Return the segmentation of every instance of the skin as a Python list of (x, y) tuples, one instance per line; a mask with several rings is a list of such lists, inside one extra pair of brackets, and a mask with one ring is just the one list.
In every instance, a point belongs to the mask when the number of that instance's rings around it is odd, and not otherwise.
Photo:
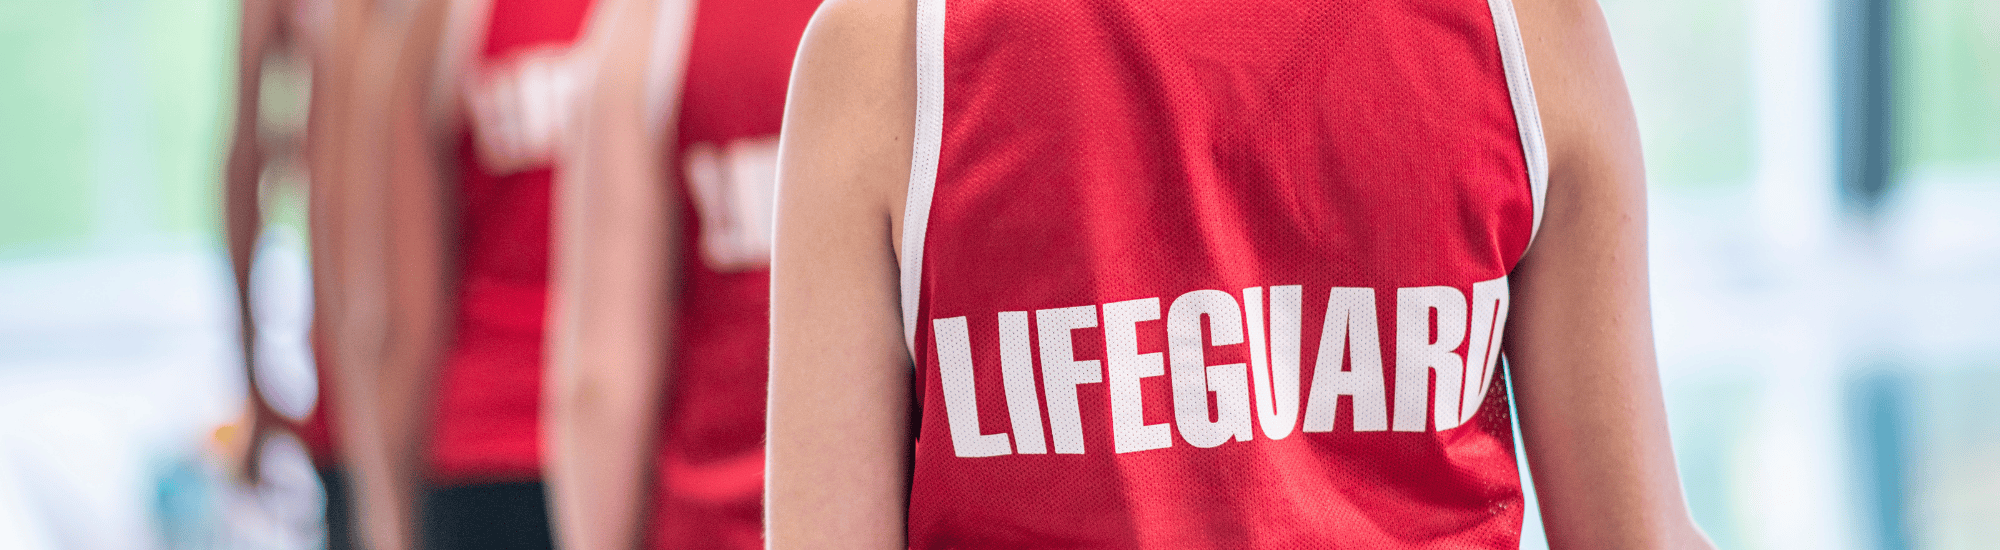
[[(911, 418), (910, 362), (901, 333), (897, 264), (914, 118), (914, 2), (907, 0), (834, 0), (823, 6), (806, 32), (794, 73), (780, 155), (777, 235), (772, 280), (773, 326), (767, 485), (767, 539), (772, 549), (905, 549)], [(1710, 548), (1686, 510), (1672, 456), (1652, 345), (1646, 271), (1644, 177), (1632, 109), (1602, 15), (1593, 0), (1524, 0), (1516, 4), (1550, 153), (1550, 177), (1540, 235), (1512, 277), (1512, 311), (1506, 343), (1524, 438), (1552, 548)]]
[[(573, 58), (586, 66), (586, 90), (556, 172), (552, 280), (542, 412), (544, 469), (557, 546), (573, 550), (621, 550), (639, 547), (655, 449), (654, 442), (668, 368), (668, 323), (677, 310), (680, 210), (663, 152), (672, 122), (656, 120), (655, 112), (678, 113), (673, 96), (652, 93), (648, 79), (661, 64), (652, 59), (656, 37), (670, 48), (684, 44), (691, 3), (681, 1), (615, 0), (598, 3)], [(666, 66), (679, 68), (681, 61), (670, 49)], [(655, 36), (656, 23), (667, 31)]]
[(342, 450), (355, 475), (358, 535), (371, 549), (398, 550), (416, 547), (416, 498), (420, 484), (430, 391), (450, 334), (452, 267), (448, 262), (455, 223), (448, 208), (450, 187), (443, 185), (446, 147), (432, 105), (431, 77), (438, 66), (448, 4), (441, 0), (419, 0), (380, 8), (369, 17), (357, 45), (351, 111), (357, 123), (343, 128), (341, 202), (334, 214), (343, 230), (332, 236), (341, 244), (342, 261), (337, 265), (342, 305), (331, 324), (340, 336), (335, 352), (341, 368), (336, 371)]
[(915, 115), (914, 2), (907, 0), (835, 0), (823, 5), (806, 29), (793, 71), (780, 150), (772, 283), (772, 336), (766, 486), (766, 540), (769, 548), (872, 549), (904, 548), (911, 440), (911, 370), (900, 323), (897, 258)]
[(250, 389), (246, 406), (250, 427), (235, 468), (238, 478), (254, 484), (257, 480), (257, 452), (267, 431), (282, 424), (257, 391), (257, 374), (253, 364), (257, 330), (251, 314), (249, 276), (256, 240), (264, 227), (259, 199), (262, 172), (266, 162), (259, 125), (260, 84), (265, 56), (293, 42), (281, 15), (285, 4), (275, 0), (245, 0), (242, 5), (239, 27), (236, 104), (230, 151), (225, 166), (223, 187), (225, 234), (237, 299), (243, 375)]
[(1551, 548), (1712, 548), (1688, 513), (1674, 462), (1654, 352), (1647, 277), (1645, 180), (1635, 117), (1602, 12), (1593, 0), (1523, 1), (1517, 7), (1549, 149), (1549, 180), (1544, 217), (1537, 241), (1517, 267), (1506, 346), (1525, 446)]

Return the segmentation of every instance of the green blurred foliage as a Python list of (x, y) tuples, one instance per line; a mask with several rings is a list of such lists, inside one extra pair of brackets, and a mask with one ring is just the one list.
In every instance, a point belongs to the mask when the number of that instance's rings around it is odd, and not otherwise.
[(214, 238), (217, 232), (216, 192), (223, 142), (235, 29), (235, 3), (221, 0), (42, 0), (0, 3), (0, 75), (8, 75), (0, 84), (0, 257), (54, 254), (96, 247)]
[(89, 165), (92, 79), (90, 57), (92, 16), (87, 2), (0, 2), (0, 75), (10, 75), (0, 86), (0, 251), (84, 240), (90, 228), (91, 184)]
[(199, 233), (220, 238), (220, 179), (228, 141), (229, 117), (233, 109), (232, 87), (235, 62), (237, 3), (213, 0), (192, 1), (153, 1), (142, 4), (146, 79), (151, 90), (149, 115), (154, 118), (149, 142), (162, 178), (160, 230), (173, 234)]
[(1601, 0), (1639, 121), (1650, 184), (1663, 187), (1747, 185), (1753, 171), (1755, 142), (1749, 31), (1749, 4), (1747, 0)]
[(1989, 0), (1902, 0), (1897, 28), (1897, 127), (1899, 160), (1906, 172), (1937, 169), (1990, 168), (2000, 164), (2000, 2)]

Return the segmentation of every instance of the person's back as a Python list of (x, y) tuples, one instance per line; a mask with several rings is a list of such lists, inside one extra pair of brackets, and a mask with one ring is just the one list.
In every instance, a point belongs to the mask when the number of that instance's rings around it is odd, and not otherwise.
[[(941, 85), (943, 105), (919, 103), (918, 156), (938, 159), (928, 212), (915, 176), (904, 242), (921, 273), (904, 273), (922, 388), (910, 520), (911, 537), (944, 547), (999, 547), (1054, 540), (1090, 547), (1385, 547), (1449, 542), (1460, 547), (1514, 547), (1522, 515), (1505, 391), (1490, 391), (1507, 296), (1505, 277), (1526, 248), (1534, 223), (1534, 195), (1502, 57), (1520, 55), (1519, 45), (1496, 40), (1495, 10), (1511, 26), (1511, 6), (1481, 2), (1230, 1), (1163, 4), (1136, 0), (1069, 2), (944, 1), (942, 41), (918, 43), (920, 90)], [(924, 50), (942, 45), (942, 74), (924, 81)], [(941, 114), (941, 143), (926, 150), (923, 120)], [(1257, 527), (1208, 520), (1217, 516), (1261, 518)]]
[[(1553, 107), (1538, 110), (1509, 1), (1396, 2), (915, 0), (842, 0), (824, 8), (802, 46), (781, 149), (779, 222), (774, 267), (768, 520), (773, 548), (1510, 548), (1518, 545), (1522, 497), (1499, 358), (1503, 334), (1552, 542), (1581, 548), (1701, 546), (1678, 496), (1653, 369), (1644, 290), (1643, 187), (1630, 115), (1595, 5), (1586, 0), (1531, 0), (1521, 20), (1539, 24), (1527, 44), (1553, 68)], [(1540, 118), (1553, 120), (1545, 162)]]

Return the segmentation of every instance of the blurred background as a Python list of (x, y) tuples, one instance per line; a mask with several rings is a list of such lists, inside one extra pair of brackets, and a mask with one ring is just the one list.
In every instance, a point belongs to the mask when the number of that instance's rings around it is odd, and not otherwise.
[[(2000, 0), (1603, 0), (1644, 132), (1651, 190), (1653, 292), (1660, 361), (1681, 473), (1694, 516), (1722, 549), (1990, 549), (2000, 533), (2000, 403)], [(300, 483), (254, 492), (227, 483), (216, 428), (240, 415), (244, 396), (228, 266), (221, 242), (219, 184), (229, 125), (237, 5), (227, 0), (0, 0), (0, 549), (313, 548), (311, 471), (296, 447), (275, 447), (270, 472)], [(303, 335), (308, 306), (299, 196), (265, 197), (272, 219), (253, 278), (268, 339), (262, 360), (273, 404), (305, 409), (313, 392)], [(266, 109), (298, 109), (305, 93), (298, 83), (265, 82)], [(1523, 547), (1545, 546), (1532, 517)]]

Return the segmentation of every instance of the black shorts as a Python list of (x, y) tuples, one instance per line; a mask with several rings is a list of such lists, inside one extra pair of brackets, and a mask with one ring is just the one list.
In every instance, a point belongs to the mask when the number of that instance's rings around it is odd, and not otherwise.
[(318, 471), (325, 497), (324, 518), (326, 543), (325, 550), (355, 550), (359, 548), (355, 543), (351, 510), (351, 500), (344, 473), (336, 467), (321, 467)]
[(424, 496), (421, 522), (423, 549), (428, 550), (552, 550), (553, 546), (543, 484), (539, 482), (516, 482), (430, 487)]

